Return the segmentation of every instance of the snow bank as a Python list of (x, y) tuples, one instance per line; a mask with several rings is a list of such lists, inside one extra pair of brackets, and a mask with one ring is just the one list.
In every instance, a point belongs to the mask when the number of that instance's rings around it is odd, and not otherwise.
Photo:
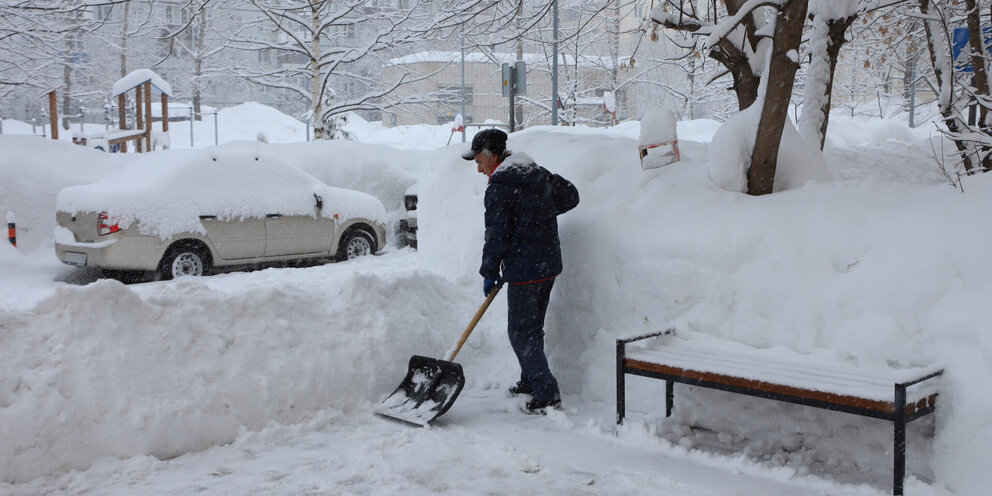
[[(219, 138), (221, 144), (234, 141), (245, 140), (258, 141), (266, 143), (278, 143), (301, 142), (306, 141), (307, 133), (305, 124), (285, 114), (274, 108), (255, 102), (248, 102), (235, 106), (222, 109), (217, 114)], [(213, 116), (206, 114), (201, 122), (213, 126)], [(176, 142), (181, 135), (177, 133)]]
[[(569, 405), (612, 404), (615, 379), (615, 338), (675, 326), (773, 351), (781, 347), (869, 367), (889, 363), (946, 366), (932, 444), (926, 440), (928, 421), (913, 422), (909, 437), (910, 469), (959, 494), (982, 494), (987, 484), (982, 461), (992, 438), (992, 420), (975, 413), (991, 408), (992, 338), (986, 329), (992, 310), (984, 301), (992, 288), (992, 265), (979, 247), (992, 245), (992, 233), (979, 213), (992, 209), (992, 177), (968, 178), (964, 194), (944, 185), (869, 181), (793, 182), (798, 188), (757, 198), (722, 189), (711, 180), (708, 157), (723, 157), (726, 140), (710, 146), (681, 136), (682, 162), (644, 173), (638, 164), (636, 129), (628, 125), (622, 133), (540, 128), (511, 135), (508, 147), (574, 182), (581, 195), (579, 207), (559, 217), (565, 271), (556, 283), (547, 321), (548, 354)], [(13, 481), (90, 465), (99, 456), (171, 455), (231, 440), (242, 429), (256, 429), (268, 422), (293, 422), (325, 407), (360, 416), (397, 384), (411, 354), (439, 355), (449, 348), (481, 302), (479, 265), (484, 229), (482, 199), (487, 179), (459, 156), (463, 143), (428, 153), (359, 144), (262, 145), (317, 175), (374, 185), (379, 172), (401, 183), (418, 181), (419, 252), (400, 251), (367, 260), (290, 271), (276, 270), (125, 287), (109, 281), (74, 288), (61, 284), (34, 308), (11, 310), (3, 318), (0, 377), (0, 480)], [(629, 380), (630, 420), (618, 443), (659, 435), (686, 448), (711, 447), (777, 466), (886, 481), (891, 475), (891, 425), (858, 417), (707, 391), (678, 390), (674, 417), (665, 421), (660, 382)], [(519, 373), (505, 336), (505, 298), (498, 298), (460, 355), (471, 396), (500, 395)], [(835, 171), (890, 159), (873, 148), (829, 163)], [(905, 143), (905, 167), (929, 168), (928, 143)], [(43, 176), (11, 193), (18, 200), (48, 187)], [(84, 151), (73, 147), (58, 161), (73, 162)], [(792, 130), (784, 150), (800, 142)], [(375, 173), (359, 170), (362, 164), (376, 163)], [(610, 416), (592, 422), (613, 426)]]
[[(135, 289), (107, 279), (84, 287), (62, 287), (27, 315), (5, 317), (3, 351), (18, 358), (0, 363), (0, 480), (21, 481), (56, 471), (86, 468), (96, 457), (152, 455), (165, 458), (233, 441), (243, 429), (258, 430), (273, 422), (298, 423), (319, 409), (334, 408), (348, 411), (365, 406), (381, 392), (396, 386), (407, 363), (392, 357), (409, 356), (411, 349), (442, 350), (450, 336), (435, 332), (440, 327), (457, 329), (454, 317), (464, 314), (451, 306), (464, 296), (439, 276), (413, 271), (369, 273), (349, 262), (302, 270), (295, 279), (280, 278), (270, 270), (251, 274), (250, 280), (231, 285), (232, 274)], [(422, 313), (411, 293), (432, 302), (432, 313)]]
[[(761, 108), (757, 104), (752, 106), (727, 120), (713, 137), (708, 174), (715, 184), (730, 191), (747, 192), (747, 171), (760, 117)], [(791, 122), (786, 121), (780, 145), (774, 183), (776, 192), (802, 187), (809, 181), (823, 181), (831, 179), (831, 175), (818, 149), (805, 143)]]
[(50, 238), (55, 222), (54, 216), (55, 196), (63, 187), (96, 181), (122, 166), (131, 157), (120, 155), (110, 155), (66, 142), (31, 136), (2, 135), (0, 141), (0, 212), (14, 211), (18, 225), (18, 246), (25, 252), (36, 250), (46, 238)]
[[(713, 187), (707, 175), (704, 146), (686, 141), (683, 162), (646, 174), (637, 166), (636, 140), (536, 131), (511, 135), (508, 148), (529, 153), (538, 163), (574, 181), (581, 194), (580, 206), (559, 218), (565, 271), (557, 281), (548, 316), (548, 355), (568, 400), (613, 402), (615, 341), (619, 337), (676, 326), (763, 348), (786, 347), (806, 354), (820, 349), (854, 365), (910, 364), (947, 366), (931, 464), (937, 480), (970, 495), (984, 487), (982, 471), (974, 462), (992, 439), (987, 421), (968, 414), (990, 406), (985, 385), (992, 377), (986, 358), (992, 355), (992, 341), (982, 329), (992, 315), (985, 305), (969, 304), (989, 290), (992, 268), (981, 252), (967, 248), (992, 244), (992, 235), (979, 218), (961, 213), (986, 209), (992, 178), (976, 178), (965, 196), (944, 185), (883, 187), (861, 184), (812, 183), (803, 188), (757, 199)], [(690, 447), (706, 437), (672, 425), (698, 425), (729, 433), (722, 443), (777, 464), (851, 472), (889, 474), (891, 427), (855, 417), (706, 392), (681, 392), (674, 421), (663, 434)], [(481, 200), (486, 180), (446, 149), (443, 170), (421, 183), (420, 246), (426, 265), (471, 287), (478, 283), (478, 257), (483, 235)], [(657, 383), (631, 383), (635, 409), (664, 412)], [(927, 452), (924, 425), (911, 432), (911, 470), (926, 475), (926, 457), (914, 465), (912, 457)], [(514, 370), (513, 363), (485, 365), (508, 381)], [(726, 415), (737, 408), (755, 415)], [(661, 423), (663, 412), (647, 415)], [(786, 139), (799, 139), (793, 129)]]

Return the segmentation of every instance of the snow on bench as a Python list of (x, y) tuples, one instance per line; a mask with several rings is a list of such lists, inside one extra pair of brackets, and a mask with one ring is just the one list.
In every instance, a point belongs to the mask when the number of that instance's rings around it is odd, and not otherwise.
[[(146, 130), (136, 130), (95, 131), (76, 133), (73, 137), (73, 143), (80, 145), (92, 145), (93, 147), (108, 151), (115, 145), (119, 145), (131, 140), (138, 141), (142, 139), (146, 136)], [(157, 144), (168, 149), (170, 144), (167, 133), (151, 131), (152, 143), (152, 150)]]
[[(675, 382), (761, 397), (892, 421), (894, 425), (894, 479), (893, 494), (901, 495), (905, 468), (905, 423), (933, 412), (938, 392), (936, 378), (944, 372), (938, 367), (857, 367), (818, 360), (786, 349), (759, 350), (737, 343), (700, 335), (687, 339), (671, 330), (617, 340), (617, 424), (622, 423), (625, 416), (625, 374), (666, 380), (666, 417), (672, 414)], [(649, 345), (627, 346), (632, 343), (657, 337)]]

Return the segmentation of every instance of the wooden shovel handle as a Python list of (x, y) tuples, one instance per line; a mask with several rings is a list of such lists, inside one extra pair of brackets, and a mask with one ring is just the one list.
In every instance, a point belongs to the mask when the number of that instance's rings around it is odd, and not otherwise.
[(461, 349), (463, 345), (500, 290), (501, 286), (496, 286), (490, 293), (477, 312), (461, 336), (455, 348), (446, 359), (448, 361), (453, 361)]

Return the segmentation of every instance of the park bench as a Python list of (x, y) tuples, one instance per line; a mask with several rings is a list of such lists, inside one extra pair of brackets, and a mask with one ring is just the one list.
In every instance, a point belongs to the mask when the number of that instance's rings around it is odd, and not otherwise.
[(761, 350), (706, 336), (680, 336), (673, 329), (617, 340), (617, 423), (622, 425), (625, 415), (625, 378), (627, 374), (666, 380), (666, 417), (671, 416), (674, 400), (674, 386), (676, 382), (859, 415), (894, 422), (893, 495), (902, 495), (905, 467), (906, 423), (934, 412), (937, 393), (937, 380), (932, 380), (944, 372), (937, 367), (895, 368), (884, 366), (870, 369), (812, 360), (805, 355), (781, 350)]

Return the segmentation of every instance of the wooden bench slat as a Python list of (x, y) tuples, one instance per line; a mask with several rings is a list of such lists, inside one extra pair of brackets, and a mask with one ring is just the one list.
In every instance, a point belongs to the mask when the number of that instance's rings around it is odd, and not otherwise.
[[(902, 371), (880, 371), (876, 369), (856, 369), (830, 366), (813, 362), (783, 359), (777, 356), (758, 356), (722, 350), (715, 352), (690, 346), (670, 338), (662, 348), (628, 347), (628, 358), (647, 363), (663, 364), (675, 368), (734, 377), (747, 377), (754, 380), (797, 389), (808, 389), (814, 392), (856, 397), (874, 401), (892, 402), (894, 384), (911, 380), (928, 373), (929, 369), (921, 368)], [(937, 392), (934, 385), (927, 384), (922, 386), (909, 388), (907, 401), (912, 404)]]
[(627, 359), (627, 366), (640, 370), (649, 371), (732, 386), (778, 394), (839, 405), (890, 413), (894, 411), (894, 403), (890, 401), (869, 400), (861, 397), (837, 394), (800, 388), (731, 376), (678, 368), (632, 359)]

